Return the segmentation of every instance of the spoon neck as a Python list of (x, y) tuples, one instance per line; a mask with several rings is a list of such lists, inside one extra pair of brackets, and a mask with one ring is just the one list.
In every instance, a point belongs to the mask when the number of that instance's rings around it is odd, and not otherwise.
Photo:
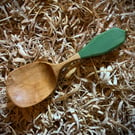
[(75, 60), (80, 59), (80, 55), (77, 53), (65, 61), (59, 64), (54, 64), (52, 67), (53, 70), (56, 77), (58, 77), (59, 73), (62, 68), (62, 67), (71, 62)]
[(75, 60), (81, 59), (80, 58), (80, 56), (77, 52), (76, 54), (69, 58), (65, 61), (61, 63), (60, 64), (61, 68), (65, 65)]

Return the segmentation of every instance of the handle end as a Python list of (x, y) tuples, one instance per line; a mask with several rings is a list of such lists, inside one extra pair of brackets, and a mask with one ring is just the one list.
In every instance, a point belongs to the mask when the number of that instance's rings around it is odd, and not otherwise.
[(95, 56), (101, 55), (110, 51), (116, 48), (121, 45), (125, 41), (126, 37), (126, 32), (123, 30), (119, 28), (111, 28), (111, 29), (102, 33), (98, 35), (94, 38), (82, 49), (78, 52), (81, 58), (85, 58)]

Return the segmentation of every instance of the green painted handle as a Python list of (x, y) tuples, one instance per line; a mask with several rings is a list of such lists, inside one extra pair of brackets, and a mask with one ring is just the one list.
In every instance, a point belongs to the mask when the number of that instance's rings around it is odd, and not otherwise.
[(89, 42), (85, 47), (81, 49), (78, 53), (79, 54), (81, 58), (87, 58), (89, 57), (101, 55), (110, 51), (114, 49), (120, 45), (125, 41), (126, 37), (126, 32), (123, 30), (119, 28), (113, 28), (109, 30), (102, 33), (98, 35)]

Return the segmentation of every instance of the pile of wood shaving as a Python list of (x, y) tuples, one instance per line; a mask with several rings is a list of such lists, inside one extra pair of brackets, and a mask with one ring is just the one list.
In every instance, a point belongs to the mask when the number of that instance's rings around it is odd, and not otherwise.
[[(135, 4), (134, 0), (50, 0), (42, 1), (44, 0), (1, 0), (0, 5), (0, 134), (5, 135), (25, 135), (23, 134), (32, 135), (89, 135), (133, 135), (135, 132)], [(42, 58), (51, 63), (59, 63), (67, 59), (72, 56), (82, 48), (91, 39), (98, 34), (113, 27), (118, 27), (127, 31), (127, 40), (121, 47), (103, 56), (76, 61), (63, 68), (59, 80), (58, 86), (48, 98), (39, 104), (35, 106), (27, 108), (20, 108), (13, 105), (6, 93), (6, 83), (7, 75), (13, 70), (21, 66), (35, 61)]]

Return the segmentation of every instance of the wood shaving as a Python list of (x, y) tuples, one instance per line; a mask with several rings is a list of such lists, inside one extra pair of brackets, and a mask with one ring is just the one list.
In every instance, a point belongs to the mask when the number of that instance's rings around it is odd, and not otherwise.
[[(25, 0), (1, 0), (0, 5), (0, 134), (5, 135), (13, 134), (14, 135), (52, 135), (56, 134), (63, 135), (113, 135), (134, 135), (135, 131), (135, 4), (134, 0), (68, 0), (45, 0), (35, 0), (31, 1)], [(72, 56), (88, 43), (93, 37), (113, 27), (119, 27), (127, 31), (127, 37), (126, 41), (122, 46), (111, 52), (102, 56), (82, 60), (74, 61), (63, 68), (59, 77), (58, 85), (52, 94), (42, 102), (34, 106), (27, 108), (20, 108), (13, 105), (6, 93), (6, 80), (9, 72), (28, 63), (31, 63), (39, 59), (43, 59), (48, 62), (55, 63), (59, 63), (67, 59)]]

